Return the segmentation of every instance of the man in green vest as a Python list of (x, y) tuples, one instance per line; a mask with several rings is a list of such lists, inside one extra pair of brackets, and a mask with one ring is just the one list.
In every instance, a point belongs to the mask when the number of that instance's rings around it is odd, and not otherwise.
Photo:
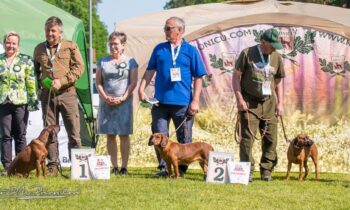
[(232, 81), (238, 108), (240, 119), (241, 130), (240, 153), (240, 162), (251, 162), (251, 171), (249, 181), (253, 182), (254, 162), (252, 153), (252, 149), (256, 131), (259, 129), (262, 139), (262, 154), (260, 162), (260, 169), (261, 179), (265, 181), (272, 181), (271, 173), (274, 167), (277, 163), (277, 153), (276, 149), (277, 143), (277, 116), (283, 115), (283, 91), (282, 80), (285, 76), (282, 59), (281, 55), (275, 49), (282, 49), (283, 47), (278, 37), (278, 33), (276, 29), (272, 28), (267, 30), (262, 34), (260, 43), (254, 46), (244, 49), (241, 53), (236, 63)]

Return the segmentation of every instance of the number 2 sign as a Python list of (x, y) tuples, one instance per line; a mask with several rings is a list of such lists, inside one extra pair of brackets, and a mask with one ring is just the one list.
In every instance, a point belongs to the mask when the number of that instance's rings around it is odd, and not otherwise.
[(207, 178), (206, 180), (207, 182), (216, 183), (229, 183), (229, 178), (227, 168), (227, 162), (229, 161), (233, 161), (234, 159), (234, 154), (229, 153), (217, 152), (210, 152), (209, 155)]

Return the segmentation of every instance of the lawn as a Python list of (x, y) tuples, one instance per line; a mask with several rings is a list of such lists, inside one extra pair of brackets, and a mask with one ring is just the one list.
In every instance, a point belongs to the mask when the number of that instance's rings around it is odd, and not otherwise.
[[(0, 194), (1, 202), (0, 209), (98, 209), (227, 209), (331, 209), (350, 209), (350, 174), (321, 173), (321, 180), (317, 181), (313, 179), (314, 175), (312, 172), (309, 179), (303, 182), (297, 181), (297, 173), (292, 173), (291, 181), (284, 181), (285, 173), (273, 173), (274, 181), (270, 182), (259, 181), (258, 172), (255, 172), (255, 181), (247, 186), (243, 185), (222, 184), (210, 184), (203, 181), (203, 175), (201, 171), (196, 169), (191, 169), (184, 178), (179, 180), (160, 178), (155, 178), (156, 168), (143, 168), (129, 168), (129, 176), (112, 176), (110, 180), (75, 181), (61, 177), (63, 176), (42, 178), (37, 179), (33, 172), (28, 179), (0, 177)], [(44, 195), (56, 197), (52, 198), (15, 199), (14, 195), (30, 195)], [(69, 175), (70, 170), (64, 170), (64, 174)], [(68, 196), (58, 197), (63, 194)], [(5, 197), (10, 194), (10, 197)]]

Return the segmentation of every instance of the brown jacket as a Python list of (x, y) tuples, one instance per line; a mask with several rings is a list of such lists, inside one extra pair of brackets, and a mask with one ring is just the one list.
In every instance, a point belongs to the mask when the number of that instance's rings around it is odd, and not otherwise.
[(61, 47), (58, 53), (56, 53), (57, 49), (57, 45), (49, 49), (52, 55), (56, 57), (54, 59), (51, 63), (46, 50), (46, 41), (41, 43), (37, 45), (34, 51), (34, 66), (37, 77), (41, 84), (43, 80), (47, 77), (54, 79), (59, 79), (62, 86), (60, 90), (66, 89), (74, 85), (84, 71), (84, 65), (83, 60), (78, 47), (74, 42), (66, 40), (61, 40)]

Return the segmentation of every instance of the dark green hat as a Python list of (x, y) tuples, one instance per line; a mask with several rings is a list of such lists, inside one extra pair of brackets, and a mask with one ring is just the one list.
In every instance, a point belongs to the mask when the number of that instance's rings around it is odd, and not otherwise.
[(261, 35), (261, 39), (266, 41), (270, 43), (276, 49), (283, 49), (283, 46), (281, 42), (280, 43), (279, 35), (277, 30), (273, 28), (271, 28), (264, 31), (265, 32)]

